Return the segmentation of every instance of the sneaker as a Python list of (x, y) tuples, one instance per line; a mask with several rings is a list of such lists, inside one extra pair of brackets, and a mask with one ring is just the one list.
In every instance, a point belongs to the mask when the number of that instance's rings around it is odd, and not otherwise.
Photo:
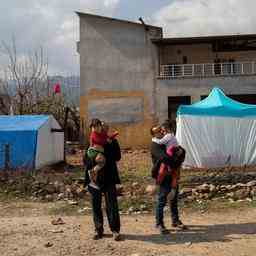
[(116, 241), (120, 241), (121, 239), (120, 233), (116, 232), (113, 232), (113, 239)]
[(167, 229), (166, 228), (163, 224), (159, 225), (156, 225), (156, 228), (159, 230), (160, 234), (169, 234), (169, 230)]
[(98, 233), (98, 232), (93, 235), (93, 240), (98, 240), (103, 238), (103, 233)]
[(188, 229), (187, 226), (185, 226), (179, 219), (178, 221), (173, 223), (172, 226), (176, 228), (178, 228), (182, 230), (184, 230)]

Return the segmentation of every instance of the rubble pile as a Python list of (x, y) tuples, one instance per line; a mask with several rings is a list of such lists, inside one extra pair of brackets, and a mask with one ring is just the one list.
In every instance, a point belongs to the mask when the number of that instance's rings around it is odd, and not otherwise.
[(191, 201), (199, 199), (204, 200), (210, 200), (216, 198), (228, 199), (229, 201), (245, 200), (245, 199), (250, 201), (252, 200), (256, 200), (256, 179), (246, 183), (242, 183), (223, 185), (217, 185), (204, 183), (204, 184), (197, 186), (193, 188), (185, 188), (181, 190), (180, 195), (180, 196), (186, 200)]

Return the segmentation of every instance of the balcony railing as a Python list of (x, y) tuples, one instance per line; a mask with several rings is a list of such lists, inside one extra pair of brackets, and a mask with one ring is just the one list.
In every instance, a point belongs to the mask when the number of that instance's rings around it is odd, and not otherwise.
[(204, 77), (221, 76), (225, 76), (248, 75), (252, 75), (256, 74), (256, 62), (229, 62), (227, 63), (215, 63), (193, 64), (184, 64), (160, 65), (160, 71), (159, 78), (166, 79), (174, 78), (197, 77)]

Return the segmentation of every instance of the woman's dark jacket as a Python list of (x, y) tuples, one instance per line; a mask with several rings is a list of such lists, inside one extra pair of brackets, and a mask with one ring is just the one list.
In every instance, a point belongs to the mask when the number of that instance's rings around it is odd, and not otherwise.
[[(106, 158), (106, 163), (102, 170), (101, 169), (101, 174), (98, 181), (100, 185), (101, 189), (103, 189), (116, 184), (120, 184), (120, 180), (117, 166), (116, 162), (118, 162), (121, 158), (121, 152), (120, 147), (118, 142), (115, 138), (111, 143), (107, 143), (104, 148), (104, 154)], [(85, 186), (86, 186), (90, 183), (90, 179), (88, 174), (88, 170), (90, 170), (95, 166), (95, 162), (85, 156), (87, 156), (86, 152), (85, 154), (84, 160), (85, 168)]]

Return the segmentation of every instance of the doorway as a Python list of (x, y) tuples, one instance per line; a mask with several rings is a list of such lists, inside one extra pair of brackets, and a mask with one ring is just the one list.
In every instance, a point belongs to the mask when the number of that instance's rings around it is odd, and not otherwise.
[(189, 96), (169, 96), (168, 99), (168, 119), (172, 121), (176, 121), (177, 111), (179, 106), (182, 105), (190, 105), (191, 103), (191, 97)]

